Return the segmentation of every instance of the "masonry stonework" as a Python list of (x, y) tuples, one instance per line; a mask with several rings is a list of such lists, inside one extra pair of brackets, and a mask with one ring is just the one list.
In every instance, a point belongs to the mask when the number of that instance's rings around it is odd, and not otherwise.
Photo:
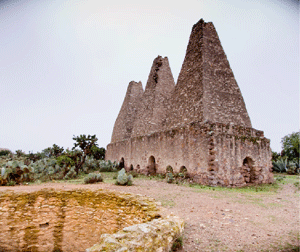
[[(118, 117), (115, 124), (111, 143), (107, 146), (106, 159), (123, 163), (126, 169), (131, 169), (148, 174), (165, 173), (167, 166), (171, 166), (174, 172), (179, 173), (183, 168), (187, 170), (193, 181), (201, 184), (231, 186), (242, 186), (248, 183), (273, 183), (273, 176), (271, 172), (271, 156), (270, 141), (264, 137), (263, 132), (252, 128), (243, 98), (223, 49), (216, 31), (212, 23), (205, 23), (202, 19), (193, 26), (182, 68), (175, 86), (167, 58), (157, 57), (154, 61), (149, 76), (145, 91), (141, 94), (143, 88), (139, 88), (138, 95), (134, 95), (136, 102), (130, 102), (128, 91)], [(128, 113), (126, 107), (134, 107), (135, 114)]]

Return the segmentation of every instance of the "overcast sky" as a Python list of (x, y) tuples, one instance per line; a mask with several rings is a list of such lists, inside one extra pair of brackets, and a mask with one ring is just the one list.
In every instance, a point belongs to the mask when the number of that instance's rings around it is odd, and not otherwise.
[(253, 128), (263, 130), (267, 138), (271, 139), (271, 146), (274, 151), (281, 151), (281, 137), (299, 130), (299, 1), (285, 0), (238, 0), (132, 1), (67, 0), (25, 0), (5, 1), (1, 0), (0, 8), (0, 148), (8, 148), (13, 151), (20, 149), (27, 153), (41, 151), (54, 143), (65, 148), (73, 146), (72, 135), (89, 134), (97, 134), (99, 147), (105, 147), (110, 142), (113, 126), (123, 101), (128, 83), (133, 80), (142, 81), (144, 88), (154, 59), (159, 55), (168, 57), (173, 75), (176, 82), (183, 61), (192, 26), (201, 18), (208, 22), (213, 22), (244, 98)]

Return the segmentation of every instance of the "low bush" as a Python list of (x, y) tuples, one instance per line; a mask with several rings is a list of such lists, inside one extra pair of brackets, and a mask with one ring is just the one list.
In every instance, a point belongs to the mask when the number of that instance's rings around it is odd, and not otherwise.
[(174, 179), (173, 173), (170, 172), (166, 174), (167, 182), (168, 183), (173, 183)]
[(131, 186), (133, 182), (133, 176), (131, 174), (127, 175), (125, 170), (123, 167), (118, 173), (117, 180), (115, 184), (118, 185), (126, 185)]
[(84, 179), (84, 183), (87, 184), (95, 183), (99, 182), (103, 182), (103, 179), (101, 174), (99, 173), (91, 173)]

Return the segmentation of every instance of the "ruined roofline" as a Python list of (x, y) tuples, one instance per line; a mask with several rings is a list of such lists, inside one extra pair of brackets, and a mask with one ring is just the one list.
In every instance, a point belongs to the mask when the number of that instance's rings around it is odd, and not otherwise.
[(143, 135), (162, 130), (164, 128), (164, 124), (166, 117), (170, 97), (175, 86), (174, 79), (169, 65), (169, 61), (167, 57), (163, 57), (158, 55), (153, 61), (148, 77), (146, 86), (143, 94), (142, 99), (135, 123), (132, 132), (132, 136)]

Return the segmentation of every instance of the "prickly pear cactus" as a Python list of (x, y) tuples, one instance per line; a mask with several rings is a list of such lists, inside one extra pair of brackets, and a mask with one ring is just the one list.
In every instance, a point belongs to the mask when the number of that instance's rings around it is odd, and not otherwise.
[(122, 168), (118, 173), (117, 180), (116, 184), (121, 185), (132, 185), (133, 178), (132, 175), (127, 176), (126, 172), (124, 168)]

